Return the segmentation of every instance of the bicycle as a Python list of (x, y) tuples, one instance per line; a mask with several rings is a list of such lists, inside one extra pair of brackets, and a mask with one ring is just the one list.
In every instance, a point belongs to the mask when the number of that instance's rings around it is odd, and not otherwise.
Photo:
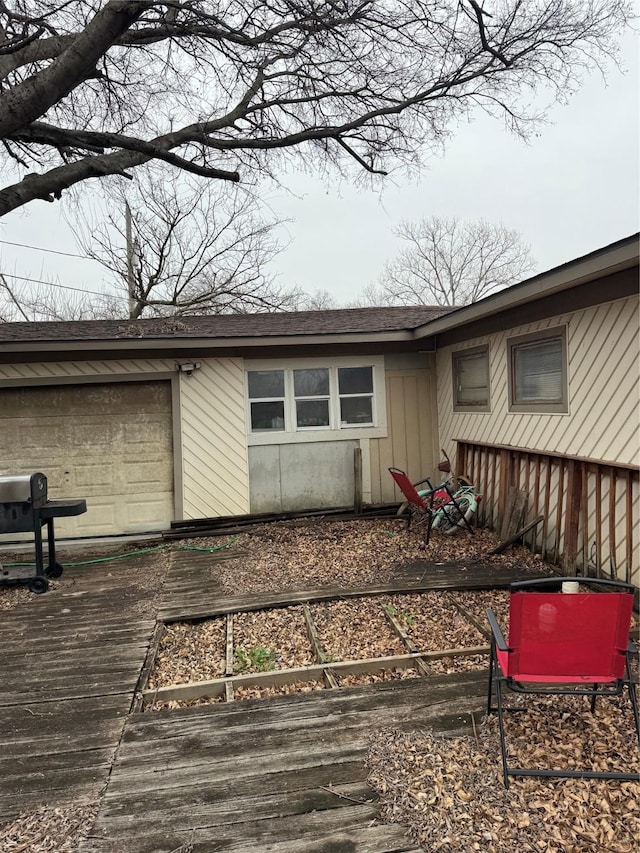
[(481, 498), (473, 485), (465, 481), (465, 485), (459, 488), (453, 495), (453, 500), (443, 504), (433, 512), (431, 526), (446, 535), (450, 535), (465, 527), (471, 531), (470, 522), (477, 512), (479, 502)]
[[(424, 545), (428, 544), (432, 527), (436, 527), (442, 532), (450, 534), (464, 526), (473, 533), (470, 521), (476, 511), (479, 498), (474, 487), (467, 478), (451, 476), (437, 486), (433, 486), (428, 478), (413, 484), (402, 470), (393, 467), (388, 470), (407, 500), (399, 507), (397, 515), (402, 515), (409, 508), (408, 526), (410, 526), (412, 517), (415, 514), (423, 520), (426, 516), (427, 526)], [(428, 489), (419, 490), (417, 487), (425, 483), (429, 485)]]

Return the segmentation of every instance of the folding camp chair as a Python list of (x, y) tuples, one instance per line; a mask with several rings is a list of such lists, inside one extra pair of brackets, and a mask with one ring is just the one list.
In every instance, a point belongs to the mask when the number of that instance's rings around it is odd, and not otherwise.
[[(457, 516), (472, 533), (473, 529), (466, 516), (466, 512), (461, 508), (447, 481), (434, 488), (428, 478), (421, 480), (414, 484), (403, 470), (390, 466), (389, 472), (408, 503), (410, 508), (407, 525), (409, 529), (414, 512), (415, 513), (426, 518), (425, 544), (428, 544), (433, 522), (433, 512), (451, 503), (457, 509)], [(426, 483), (430, 488), (418, 491), (416, 487)]]
[[(493, 612), (488, 609), (487, 614), (492, 633), (487, 708), (487, 714), (498, 713), (504, 784), (508, 788), (510, 776), (528, 776), (638, 780), (638, 773), (522, 768), (508, 766), (503, 712), (522, 708), (504, 708), (503, 689), (530, 694), (586, 695), (590, 697), (593, 713), (597, 696), (618, 696), (627, 686), (639, 743), (640, 733), (636, 687), (630, 678), (629, 655), (634, 649), (628, 638), (634, 597), (634, 587), (627, 583), (589, 578), (585, 582), (607, 592), (561, 592), (563, 583), (576, 584), (576, 578), (545, 578), (512, 583), (510, 589), (509, 640), (507, 644)], [(494, 686), (498, 705), (492, 704)]]

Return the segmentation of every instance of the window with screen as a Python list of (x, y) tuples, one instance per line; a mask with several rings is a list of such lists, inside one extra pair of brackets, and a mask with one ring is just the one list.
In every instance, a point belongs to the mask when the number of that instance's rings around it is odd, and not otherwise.
[(453, 405), (454, 411), (465, 412), (490, 412), (490, 388), (489, 349), (488, 345), (453, 353), (452, 358), (453, 392)]
[(508, 340), (509, 376), (509, 405), (510, 411), (568, 412), (566, 333), (566, 329), (562, 327)]

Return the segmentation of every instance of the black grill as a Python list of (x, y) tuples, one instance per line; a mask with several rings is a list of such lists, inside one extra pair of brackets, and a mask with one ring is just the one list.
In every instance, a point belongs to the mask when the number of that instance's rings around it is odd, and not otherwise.
[[(56, 562), (54, 524), (55, 517), (68, 517), (83, 514), (87, 508), (85, 499), (58, 500), (49, 500), (47, 477), (41, 472), (24, 475), (10, 475), (0, 476), (0, 534), (8, 534), (32, 532), (34, 536), (35, 550), (35, 567), (27, 566), (0, 566), (0, 582), (26, 583), (33, 592), (45, 592), (48, 588), (48, 579), (58, 577), (62, 574), (63, 567)], [(43, 525), (47, 525), (48, 565), (44, 564), (42, 529)]]

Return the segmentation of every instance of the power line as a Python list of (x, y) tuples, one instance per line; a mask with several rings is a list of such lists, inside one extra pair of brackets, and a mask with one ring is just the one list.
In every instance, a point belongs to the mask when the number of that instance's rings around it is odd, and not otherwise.
[(105, 296), (123, 301), (128, 301), (128, 297), (121, 296), (114, 294), (93, 291), (75, 287), (63, 285), (58, 283), (47, 281), (29, 278), (9, 273), (0, 273), (0, 276), (6, 276), (12, 278), (17, 279), (31, 283), (43, 284), (49, 286), (91, 295)]
[(95, 261), (97, 262), (95, 258), (90, 258), (84, 255), (41, 247), (0, 239), (0, 243), (2, 244), (26, 248), (48, 253), (69, 257), (79, 258), (81, 259)]

